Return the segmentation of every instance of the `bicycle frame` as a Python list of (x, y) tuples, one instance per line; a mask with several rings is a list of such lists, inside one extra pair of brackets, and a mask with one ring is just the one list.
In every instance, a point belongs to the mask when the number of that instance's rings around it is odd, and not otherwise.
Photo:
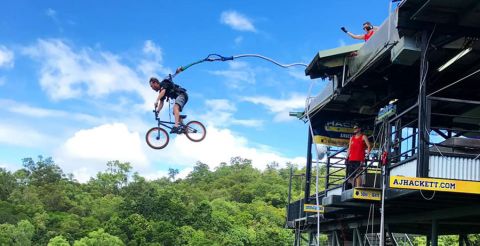
[(168, 121), (164, 121), (160, 120), (159, 116), (158, 115), (159, 113), (154, 110), (155, 114), (155, 118), (157, 122), (157, 126), (159, 127), (162, 126), (171, 130), (173, 127), (175, 123), (175, 122)]

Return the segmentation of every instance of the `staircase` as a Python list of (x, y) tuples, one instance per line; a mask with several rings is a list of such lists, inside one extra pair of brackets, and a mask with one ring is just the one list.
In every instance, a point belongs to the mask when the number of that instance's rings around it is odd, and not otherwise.
[[(407, 234), (393, 233), (393, 239), (388, 232), (385, 235), (385, 245), (387, 246), (408, 245), (413, 246), (410, 239)], [(375, 246), (380, 246), (380, 234), (378, 233), (367, 233), (366, 235), (365, 233), (366, 239), (366, 245)]]

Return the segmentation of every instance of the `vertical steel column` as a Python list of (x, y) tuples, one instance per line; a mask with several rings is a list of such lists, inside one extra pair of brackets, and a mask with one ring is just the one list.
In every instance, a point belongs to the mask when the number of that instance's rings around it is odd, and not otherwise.
[(420, 69), (419, 91), (418, 104), (418, 120), (419, 148), (417, 162), (417, 177), (426, 177), (425, 171), (428, 167), (428, 133), (426, 127), (427, 119), (428, 115), (426, 114), (427, 108), (426, 101), (426, 87), (427, 83), (426, 74), (426, 68), (425, 64), (428, 60), (426, 56), (427, 50), (428, 35), (428, 31), (424, 30), (422, 34), (421, 41)]
[(415, 149), (417, 146), (416, 140), (417, 141), (416, 135), (417, 137), (417, 133), (416, 129), (418, 128), (413, 127), (412, 130), (412, 151), (411, 155), (413, 156), (415, 153)]
[(326, 158), (327, 156), (326, 168), (325, 185), (325, 189), (328, 189), (329, 188), (330, 176), (329, 178), (330, 174), (330, 157), (329, 155), (330, 151), (330, 147), (327, 147)]
[[(387, 164), (382, 166), (381, 171), (382, 169), (382, 185), (381, 206), (380, 210), (381, 214), (380, 227), (380, 245), (384, 245), (385, 241), (385, 194), (387, 182), (387, 179), (389, 175), (389, 168), (391, 164), (390, 161), (387, 161)], [(385, 119), (383, 123), (384, 127), (385, 135), (386, 147), (383, 151), (387, 151), (388, 155), (391, 156), (390, 149), (391, 151), (391, 144), (390, 146), (392, 132), (390, 123)]]
[(298, 246), (300, 245), (299, 240), (300, 242), (299, 233), (299, 229), (296, 228), (295, 231), (295, 233), (294, 246)]
[(438, 220), (434, 219), (432, 220), (432, 224), (431, 241), (431, 245), (434, 246), (438, 246)]
[[(306, 176), (305, 186), (305, 190), (304, 203), (306, 204), (309, 202), (308, 199), (310, 195), (311, 174), (312, 160), (312, 137), (310, 133), (310, 131), (308, 131), (308, 138), (307, 155), (306, 172), (305, 176)], [(303, 208), (300, 209), (303, 210)]]
[(286, 221), (285, 228), (288, 228), (289, 214), (290, 210), (291, 196), (292, 185), (293, 171), (293, 166), (291, 166), (290, 169), (289, 187), (288, 194), (288, 200), (286, 212)]
[(400, 161), (401, 159), (401, 158), (400, 154), (403, 152), (401, 146), (401, 141), (403, 133), (401, 117), (395, 123), (395, 135), (393, 145), (395, 156), (397, 156), (398, 157), (394, 160), (392, 160), (396, 163)]
[(309, 246), (312, 245), (317, 245), (319, 244), (315, 244), (314, 241), (316, 237), (315, 235), (316, 235), (312, 230), (309, 234), (309, 239), (308, 244)]
[(468, 239), (468, 235), (466, 234), (462, 234), (460, 235), (459, 236), (459, 245), (461, 246), (465, 245), (466, 246), (471, 246), (471, 245)]

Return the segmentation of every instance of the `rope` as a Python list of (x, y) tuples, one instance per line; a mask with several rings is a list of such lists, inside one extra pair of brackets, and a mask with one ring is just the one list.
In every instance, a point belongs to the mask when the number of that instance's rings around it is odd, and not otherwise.
[(242, 55), (238, 55), (231, 57), (234, 59), (246, 57), (254, 57), (263, 59), (273, 63), (281, 67), (286, 68), (294, 66), (299, 66), (308, 67), (308, 65), (303, 63), (302, 63), (282, 64), (272, 59), (261, 55), (255, 54), (240, 54)]
[(199, 60), (185, 66), (181, 66), (176, 72), (174, 76), (178, 74), (179, 73), (184, 71), (192, 66), (205, 62), (224, 61), (229, 61), (240, 58), (249, 57), (253, 57), (263, 59), (270, 62), (283, 68), (288, 68), (294, 66), (299, 66), (308, 67), (308, 65), (303, 63), (282, 64), (268, 57), (257, 54), (243, 54), (232, 56), (224, 56), (217, 54), (209, 54), (206, 58)]

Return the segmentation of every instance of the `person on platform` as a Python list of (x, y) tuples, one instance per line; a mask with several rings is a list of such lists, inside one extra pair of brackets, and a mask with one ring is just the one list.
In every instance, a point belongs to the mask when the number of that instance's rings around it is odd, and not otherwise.
[(363, 24), (363, 28), (365, 32), (365, 34), (360, 35), (356, 35), (348, 31), (347, 30), (345, 27), (341, 27), (341, 30), (347, 34), (351, 37), (355, 39), (364, 40), (365, 42), (369, 40), (378, 29), (378, 28), (374, 26), (369, 22), (368, 21)]
[(370, 154), (371, 148), (369, 141), (367, 136), (363, 134), (361, 127), (356, 125), (353, 127), (354, 131), (354, 135), (350, 139), (346, 157), (347, 157), (346, 170), (346, 177), (349, 178), (348, 183), (352, 185), (352, 187), (357, 187), (361, 186), (361, 177), (356, 177), (361, 170), (364, 166), (365, 162), (365, 156)]

